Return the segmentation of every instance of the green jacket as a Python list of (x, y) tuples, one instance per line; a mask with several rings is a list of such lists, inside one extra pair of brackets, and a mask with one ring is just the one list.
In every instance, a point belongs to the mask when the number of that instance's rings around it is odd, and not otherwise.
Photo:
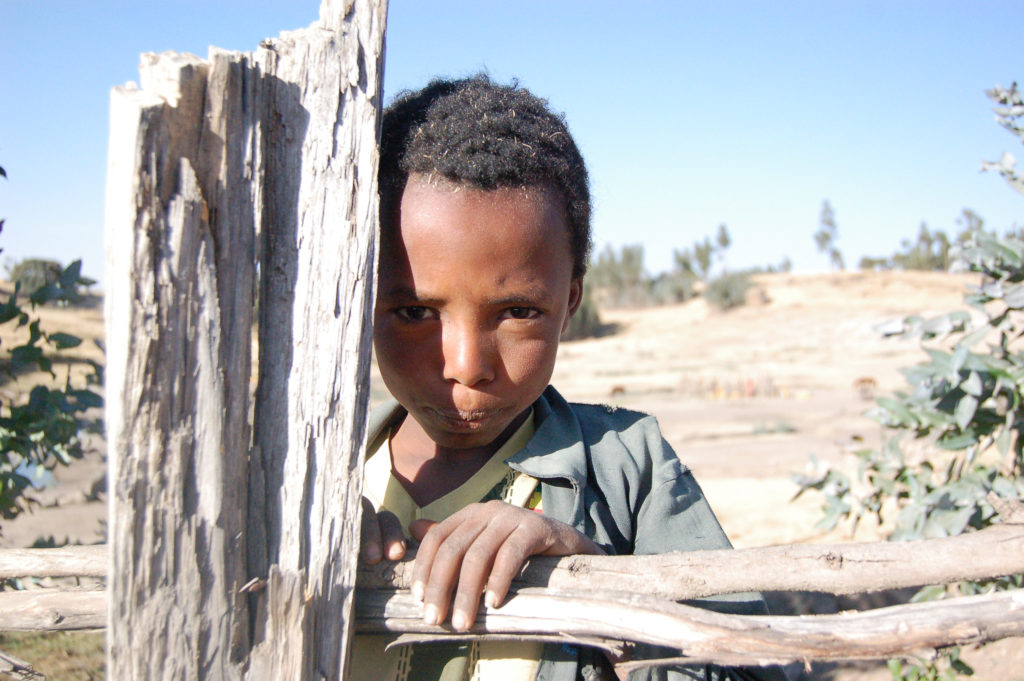
[[(732, 548), (690, 471), (683, 465), (663, 437), (654, 416), (609, 406), (569, 403), (550, 385), (533, 406), (536, 431), (525, 447), (506, 461), (510, 467), (540, 480), (544, 514), (571, 525), (611, 554), (621, 555)], [(552, 644), (547, 646), (536, 679), (540, 681), (571, 681), (594, 678), (593, 671), (606, 665), (600, 652), (570, 646)], [(779, 668), (726, 669), (710, 666), (696, 668), (639, 670), (630, 675), (630, 680), (735, 679), (786, 680)], [(742, 614), (768, 614), (762, 599), (758, 594), (740, 594), (704, 600), (693, 604), (723, 612)], [(406, 413), (401, 406), (393, 402), (374, 409), (369, 422), (370, 451)], [(679, 652), (647, 648), (635, 655), (672, 657)]]

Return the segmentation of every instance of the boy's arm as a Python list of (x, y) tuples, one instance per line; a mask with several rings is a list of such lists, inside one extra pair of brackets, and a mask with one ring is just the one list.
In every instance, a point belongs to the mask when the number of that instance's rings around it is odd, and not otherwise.
[(505, 599), (512, 580), (528, 557), (535, 555), (551, 556), (605, 553), (593, 541), (570, 526), (541, 514), (499, 501), (471, 504), (438, 524), (422, 520), (416, 521), (409, 527), (413, 537), (422, 540), (415, 559), (412, 593), (424, 602), (424, 620), (429, 624), (439, 624), (446, 619), (450, 604), (452, 608), (452, 627), (459, 631), (467, 630), (475, 619), (482, 592), (488, 607), (495, 607)]

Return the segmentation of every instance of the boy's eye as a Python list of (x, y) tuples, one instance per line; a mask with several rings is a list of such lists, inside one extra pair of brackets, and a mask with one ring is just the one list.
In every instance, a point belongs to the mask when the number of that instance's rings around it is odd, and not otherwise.
[(513, 307), (507, 309), (507, 314), (509, 318), (520, 320), (532, 319), (540, 315), (538, 309), (527, 307)]
[(395, 314), (404, 321), (411, 322), (421, 321), (433, 318), (434, 314), (430, 308), (423, 306), (404, 306), (396, 309)]

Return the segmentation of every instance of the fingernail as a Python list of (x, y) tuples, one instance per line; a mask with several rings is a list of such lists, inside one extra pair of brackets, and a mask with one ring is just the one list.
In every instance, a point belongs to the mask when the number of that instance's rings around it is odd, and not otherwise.
[(464, 631), (469, 628), (468, 618), (466, 614), (460, 611), (456, 611), (452, 617), (452, 625), (455, 630)]
[(405, 553), (406, 545), (404, 541), (399, 543), (393, 544), (389, 549), (389, 553), (388, 558), (391, 560), (397, 560), (401, 558)]
[(374, 562), (378, 561), (381, 557), (381, 552), (379, 547), (375, 545), (371, 545), (365, 549), (364, 556), (367, 562)]
[(411, 587), (411, 593), (415, 599), (422, 602), (424, 597), (424, 585), (422, 581), (414, 581)]
[(491, 608), (496, 608), (498, 605), (498, 598), (496, 593), (488, 589), (485, 594), (484, 602), (486, 607)]
[(435, 605), (425, 605), (424, 614), (424, 622), (429, 625), (435, 625), (439, 624), (439, 612)]

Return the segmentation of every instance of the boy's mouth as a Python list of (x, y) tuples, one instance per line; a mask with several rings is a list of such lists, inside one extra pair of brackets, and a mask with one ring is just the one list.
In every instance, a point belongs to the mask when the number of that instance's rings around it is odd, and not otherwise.
[(427, 408), (437, 418), (451, 427), (458, 429), (472, 430), (481, 427), (488, 421), (501, 412), (500, 409), (466, 411), (454, 409), (445, 409)]

